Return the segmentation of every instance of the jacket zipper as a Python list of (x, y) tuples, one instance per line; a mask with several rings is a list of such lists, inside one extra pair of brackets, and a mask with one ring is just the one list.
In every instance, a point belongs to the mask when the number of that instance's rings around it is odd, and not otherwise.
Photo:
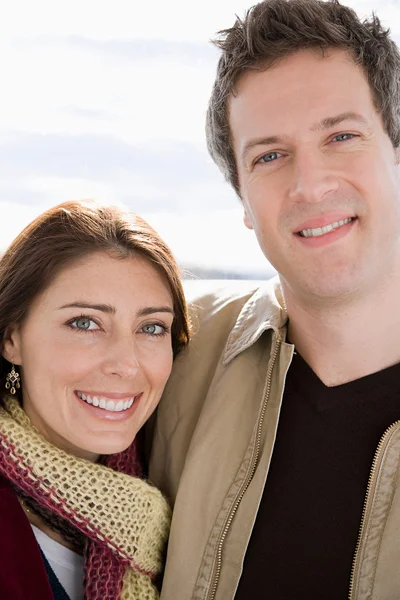
[(235, 515), (246, 491), (247, 491), (255, 472), (260, 453), (262, 431), (266, 409), (268, 403), (270, 392), (273, 368), (278, 354), (281, 343), (280, 337), (278, 336), (274, 349), (273, 355), (269, 365), (266, 384), (266, 389), (263, 401), (262, 409), (257, 428), (255, 448), (249, 470), (229, 515), (219, 540), (217, 548), (217, 554), (214, 569), (213, 578), (211, 582), (210, 591), (207, 596), (207, 600), (215, 600), (215, 597), (219, 581), (222, 565), (222, 558), (224, 542), (229, 531)]
[(381, 458), (384, 449), (386, 449), (386, 444), (394, 428), (400, 424), (400, 419), (388, 427), (381, 438), (377, 447), (372, 464), (368, 481), (365, 499), (363, 508), (360, 528), (352, 565), (349, 589), (349, 600), (354, 600), (354, 589), (355, 583), (354, 579), (356, 570), (361, 542), (365, 527), (366, 518), (370, 503), (370, 498), (378, 464)]

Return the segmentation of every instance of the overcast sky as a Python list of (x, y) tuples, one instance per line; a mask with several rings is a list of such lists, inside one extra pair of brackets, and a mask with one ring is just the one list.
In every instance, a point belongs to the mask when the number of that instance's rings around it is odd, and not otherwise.
[[(242, 225), (240, 203), (207, 155), (204, 137), (205, 111), (215, 72), (218, 52), (208, 41), (218, 30), (232, 25), (236, 14), (242, 15), (251, 4), (240, 0), (203, 0), (197, 3), (186, 0), (154, 0), (147, 2), (136, 0), (25, 0), (13, 0), (0, 8), (0, 62), (1, 66), (0, 125), (0, 245), (3, 249), (31, 219), (48, 207), (65, 200), (89, 197), (124, 204), (145, 217), (165, 237), (181, 263), (262, 272), (269, 272), (252, 233)], [(386, 25), (390, 25), (394, 38), (400, 41), (400, 0), (351, 1), (347, 3), (365, 16), (375, 9)]]

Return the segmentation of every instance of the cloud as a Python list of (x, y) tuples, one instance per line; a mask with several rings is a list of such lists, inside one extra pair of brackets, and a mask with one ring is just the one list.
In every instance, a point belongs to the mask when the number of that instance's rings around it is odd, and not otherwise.
[(100, 1), (96, 0), (70, 0), (66, 2), (54, 2), (54, 0), (36, 0), (32, 3), (25, 0), (12, 0), (3, 12), (0, 22), (0, 38), (8, 38), (16, 35), (30, 37), (35, 34), (51, 34), (61, 36), (71, 34), (84, 36), (88, 35), (96, 39), (101, 39), (139, 37), (172, 39), (208, 40), (219, 28), (232, 25), (235, 14), (242, 14), (249, 5), (248, 0), (205, 0), (195, 3), (184, 0), (152, 0), (152, 2), (134, 2), (127, 0)]
[(249, 231), (243, 224), (241, 205), (232, 203), (229, 208), (209, 210), (206, 214), (195, 209), (189, 214), (172, 214), (167, 211), (149, 214), (145, 212), (141, 214), (156, 229), (169, 245), (181, 264), (188, 267), (193, 266), (231, 272), (237, 271), (261, 278), (267, 278), (274, 274), (275, 270), (267, 261), (260, 249), (253, 231)]
[(195, 210), (205, 212), (216, 207), (231, 207), (233, 195), (224, 183), (217, 169), (208, 156), (204, 147), (177, 140), (160, 139), (134, 145), (107, 135), (83, 135), (39, 134), (10, 131), (0, 133), (0, 199), (36, 203), (44, 198), (56, 198), (55, 193), (64, 198), (63, 185), (69, 197), (111, 197), (136, 206), (137, 210), (158, 211), (167, 207), (172, 212), (179, 211), (185, 213)]
[[(42, 45), (28, 41), (6, 44), (0, 38), (0, 50), (7, 59), (2, 66), (2, 94), (0, 98), (0, 129), (16, 129), (33, 132), (84, 134), (109, 134), (130, 142), (158, 137), (167, 137), (198, 142), (204, 140), (204, 122), (207, 103), (211, 89), (216, 61), (208, 58), (211, 47), (204, 43), (171, 42), (158, 40), (99, 41), (73, 37), (78, 44), (67, 45), (64, 37), (61, 41), (46, 37)], [(201, 59), (203, 46), (205, 58)]]
[(93, 120), (91, 119), (100, 120), (111, 120), (115, 118), (115, 117), (111, 111), (104, 110), (91, 108), (82, 107), (74, 105), (66, 106), (61, 110), (67, 115), (70, 115), (81, 119), (85, 119)]
[(72, 35), (66, 36), (42, 35), (37, 37), (18, 41), (18, 46), (22, 48), (50, 50), (68, 48), (97, 56), (108, 63), (112, 62), (125, 63), (138, 62), (142, 63), (156, 61), (161, 61), (168, 64), (177, 63), (187, 66), (214, 66), (219, 52), (212, 44), (207, 41), (170, 40), (149, 38), (136, 38), (100, 40), (82, 36)]

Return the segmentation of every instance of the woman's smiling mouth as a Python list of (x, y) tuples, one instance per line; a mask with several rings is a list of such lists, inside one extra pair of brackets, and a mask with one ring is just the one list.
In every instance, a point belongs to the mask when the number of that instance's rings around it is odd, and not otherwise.
[(126, 394), (124, 398), (116, 399), (112, 399), (107, 395), (94, 394), (90, 395), (90, 394), (79, 391), (75, 391), (75, 393), (80, 399), (84, 401), (88, 404), (106, 410), (110, 412), (121, 412), (127, 410), (132, 406), (134, 402), (142, 393), (131, 396), (127, 396)]

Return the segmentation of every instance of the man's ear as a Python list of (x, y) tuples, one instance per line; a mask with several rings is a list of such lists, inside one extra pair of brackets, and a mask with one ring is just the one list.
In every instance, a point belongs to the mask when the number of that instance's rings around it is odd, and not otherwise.
[(21, 365), (22, 361), (21, 352), (21, 338), (20, 329), (19, 325), (13, 324), (7, 327), (4, 334), (2, 348), (2, 355), (8, 362), (13, 363), (17, 365)]
[(243, 221), (245, 225), (248, 229), (252, 230), (253, 228), (252, 222), (247, 209), (245, 208), (247, 207), (243, 207), (244, 212), (243, 215)]

